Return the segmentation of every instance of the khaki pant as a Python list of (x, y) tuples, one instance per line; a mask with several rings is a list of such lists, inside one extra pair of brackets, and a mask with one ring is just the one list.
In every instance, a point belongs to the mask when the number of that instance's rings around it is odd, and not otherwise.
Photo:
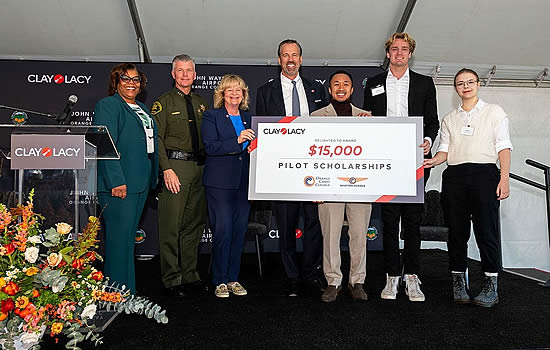
[(342, 282), (340, 247), (341, 232), (344, 219), (344, 213), (347, 214), (349, 228), (348, 232), (349, 238), (349, 248), (351, 260), (350, 269), (349, 283), (354, 284), (359, 283), (363, 284), (366, 276), (366, 255), (367, 251), (366, 242), (366, 236), (372, 208), (370, 203), (324, 203), (319, 205), (319, 218), (323, 235), (323, 269), (328, 285), (339, 286)]

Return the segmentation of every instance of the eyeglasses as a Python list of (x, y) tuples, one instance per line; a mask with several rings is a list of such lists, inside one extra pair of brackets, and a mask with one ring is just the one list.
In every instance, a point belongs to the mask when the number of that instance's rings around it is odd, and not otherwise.
[(125, 83), (129, 83), (131, 81), (136, 84), (142, 83), (141, 82), (141, 78), (142, 77), (138, 76), (131, 77), (127, 75), (121, 75), (120, 78), (121, 81)]
[(460, 81), (455, 83), (456, 88), (461, 89), (471, 86), (472, 86), (478, 82), (478, 80), (470, 80), (468, 81)]

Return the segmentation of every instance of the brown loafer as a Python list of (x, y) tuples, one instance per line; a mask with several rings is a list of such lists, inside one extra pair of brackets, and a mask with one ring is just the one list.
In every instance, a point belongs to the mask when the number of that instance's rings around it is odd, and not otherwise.
[(323, 293), (321, 298), (323, 302), (327, 302), (327, 303), (336, 301), (337, 296), (342, 293), (342, 287), (340, 286), (337, 287), (332, 285), (329, 285)]
[(348, 284), (348, 287), (351, 293), (352, 297), (353, 300), (360, 301), (367, 301), (368, 297), (366, 293), (363, 288), (363, 284), (359, 283), (355, 283), (357, 284)]

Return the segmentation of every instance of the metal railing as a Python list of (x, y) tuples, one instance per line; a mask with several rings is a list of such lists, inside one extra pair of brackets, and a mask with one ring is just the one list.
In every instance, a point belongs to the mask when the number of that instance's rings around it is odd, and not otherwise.
[[(510, 177), (521, 182), (537, 188), (541, 189), (545, 191), (546, 203), (546, 216), (548, 228), (549, 244), (550, 245), (550, 188), (550, 166), (541, 163), (530, 159), (526, 159), (525, 163), (536, 168), (540, 169), (544, 171), (545, 179), (545, 184), (541, 184), (518, 175), (510, 173)], [(542, 285), (546, 287), (550, 287), (550, 278)]]

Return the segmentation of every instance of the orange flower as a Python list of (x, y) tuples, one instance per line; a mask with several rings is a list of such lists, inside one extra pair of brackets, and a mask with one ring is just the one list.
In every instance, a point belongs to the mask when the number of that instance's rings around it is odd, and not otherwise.
[(32, 276), (38, 273), (39, 271), (40, 270), (36, 267), (31, 267), (27, 269), (26, 274), (28, 276)]
[(3, 288), (7, 284), (3, 276), (2, 278), (1, 276), (0, 281), (0, 288)]
[(93, 273), (92, 274), (92, 279), (93, 279), (97, 281), (101, 281), (104, 277), (101, 271), (97, 271)]
[(23, 231), (27, 231), (28, 229), (28, 223), (24, 221), (22, 222), (18, 225), (18, 230)]
[(82, 269), (84, 265), (84, 260), (81, 258), (73, 260), (72, 265), (73, 268), (78, 269)]
[[(29, 303), (28, 304), (25, 308), (26, 309), (21, 310), (18, 315), (22, 318), (26, 318), (29, 314), (33, 314), (36, 310), (36, 309), (34, 305), (35, 304)], [(20, 309), (16, 309), (16, 311), (18, 310)]]
[(39, 297), (40, 295), (40, 294), (37, 289), (34, 289), (32, 292), (32, 297), (35, 298)]
[(63, 327), (63, 323), (59, 322), (54, 322), (51, 326), (51, 335), (59, 334), (62, 331)]
[(0, 312), (0, 321), (1, 321), (5, 320), (8, 316), (8, 314), (6, 313)]
[(96, 257), (95, 252), (91, 251), (91, 252), (86, 253), (86, 255), (90, 261), (95, 261), (96, 259)]
[(14, 282), (10, 281), (11, 282), (8, 282), (6, 286), (1, 289), (7, 294), (11, 296), (12, 296), (16, 294), (20, 291), (20, 287), (16, 284)]
[(16, 307), (17, 307), (21, 309), (27, 308), (26, 307), (29, 303), (29, 298), (26, 296), (21, 296), (16, 299)]
[(5, 254), (7, 255), (11, 255), (14, 252), (15, 248), (13, 244), (12, 243), (4, 245), (4, 247), (6, 250)]
[(6, 300), (2, 300), (1, 303), (1, 307), (0, 312), (4, 313), (8, 313), (14, 309), (15, 308), (15, 304), (13, 300), (14, 299), (8, 298)]

